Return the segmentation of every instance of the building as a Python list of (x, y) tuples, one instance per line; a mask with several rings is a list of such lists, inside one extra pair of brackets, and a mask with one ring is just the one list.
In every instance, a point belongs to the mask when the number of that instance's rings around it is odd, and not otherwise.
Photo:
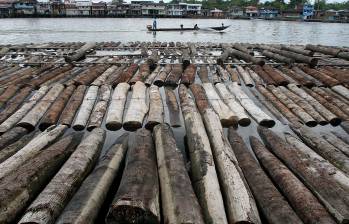
[(303, 9), (302, 13), (303, 19), (311, 19), (314, 15), (314, 6), (309, 4), (305, 4), (303, 5)]
[(126, 17), (127, 13), (127, 12), (129, 9), (130, 4), (120, 3), (116, 3), (118, 4), (108, 4), (107, 7), (107, 14), (108, 16), (119, 17)]
[(91, 16), (92, 12), (91, 14), (92, 2), (88, 0), (78, 0), (75, 2), (78, 12), (78, 16)]
[(246, 7), (245, 8), (245, 15), (248, 17), (257, 17), (259, 16), (259, 12), (257, 7), (253, 6), (248, 6)]
[(13, 9), (14, 0), (0, 0), (0, 18), (11, 17), (14, 15), (14, 7)]
[(36, 5), (36, 11), (37, 15), (42, 16), (51, 16), (52, 12), (51, 3), (49, 2), (38, 2)]
[(37, 1), (35, 0), (16, 0), (13, 4), (14, 14), (17, 16), (32, 16), (36, 14), (36, 7)]
[(106, 3), (101, 1), (101, 2), (96, 3), (92, 3), (91, 10), (91, 15), (97, 17), (102, 17), (106, 16), (107, 12), (107, 7)]
[(59, 0), (52, 0), (50, 2), (51, 4), (51, 8), (52, 12), (51, 16), (59, 17), (67, 15), (66, 14), (65, 7), (65, 3)]
[(201, 15), (202, 13), (202, 4), (195, 4), (187, 3), (179, 2), (181, 3), (169, 4), (167, 6), (167, 15), (170, 16), (179, 17), (188, 16), (192, 16)]
[(149, 16), (153, 17), (164, 16), (166, 15), (166, 5), (163, 3), (144, 3), (146, 4), (141, 4), (141, 9), (143, 17), (144, 16)]
[(66, 4), (65, 2), (65, 14), (68, 18), (69, 17), (79, 16), (79, 12), (78, 8), (75, 3), (71, 2), (67, 2)]
[(210, 10), (210, 15), (211, 17), (215, 17), (219, 18), (224, 16), (224, 14), (222, 10), (216, 8), (212, 10)]
[(237, 18), (245, 16), (244, 15), (244, 10), (242, 8), (238, 7), (232, 7), (229, 11), (229, 16), (233, 18)]
[[(187, 16), (194, 15), (201, 15), (201, 12), (202, 4), (197, 4), (184, 3), (185, 4), (186, 4), (186, 14)], [(182, 3), (180, 3), (180, 4), (184, 4)]]
[(259, 16), (263, 18), (275, 18), (279, 15), (279, 11), (277, 9), (269, 8), (261, 8), (259, 11)]

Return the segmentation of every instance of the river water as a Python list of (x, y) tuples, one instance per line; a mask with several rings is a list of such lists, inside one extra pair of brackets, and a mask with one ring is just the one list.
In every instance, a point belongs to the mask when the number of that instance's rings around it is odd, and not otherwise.
[(235, 42), (268, 43), (303, 44), (309, 43), (339, 46), (349, 46), (349, 24), (329, 23), (314, 23), (279, 21), (253, 20), (206, 19), (158, 19), (158, 28), (165, 27), (180, 27), (180, 23), (187, 27), (193, 27), (196, 23), (200, 27), (219, 26), (223, 23), (232, 26), (223, 33), (207, 31), (165, 32), (154, 33), (146, 31), (146, 25), (152, 24), (152, 19), (148, 18), (19, 18), (17, 19), (0, 19), (0, 44), (27, 43), (57, 42), (80, 41), (120, 41), (124, 42), (131, 41), (182, 41), (205, 42)]

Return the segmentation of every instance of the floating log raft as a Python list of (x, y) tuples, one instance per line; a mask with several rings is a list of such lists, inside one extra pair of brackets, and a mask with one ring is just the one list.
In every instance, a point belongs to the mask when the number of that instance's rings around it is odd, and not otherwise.
[(172, 69), (172, 66), (168, 64), (166, 66), (162, 67), (159, 73), (156, 77), (153, 82), (153, 84), (159, 86), (159, 87), (163, 86), (167, 77), (170, 73)]
[(138, 69), (138, 65), (136, 64), (131, 64), (127, 69), (120, 74), (119, 75), (112, 83), (113, 87), (115, 87), (120, 83), (124, 82), (128, 82), (133, 76), (137, 71)]
[(133, 85), (138, 81), (142, 81), (143, 83), (150, 74), (150, 68), (148, 64), (146, 63), (144, 63), (140, 65), (139, 68), (138, 72), (130, 79), (128, 83), (131, 85)]
[(128, 134), (124, 134), (115, 141), (115, 142), (99, 160), (91, 174), (86, 178), (77, 192), (66, 207), (58, 219), (56, 223), (82, 223), (91, 224), (95, 223), (98, 213), (101, 208), (103, 203), (107, 196), (107, 189), (109, 189), (113, 182), (120, 168), (121, 164), (125, 157), (128, 144)]
[(171, 88), (165, 87), (166, 102), (169, 112), (170, 122), (172, 127), (179, 127), (181, 126), (180, 115), (180, 110), (175, 93)]
[(0, 95), (0, 108), (4, 106), (8, 100), (14, 96), (18, 91), (20, 87), (21, 86), (15, 85), (10, 85), (12, 86), (8, 86), (4, 92)]
[[(12, 222), (38, 194), (60, 168), (66, 160), (71, 154), (79, 143), (82, 137), (82, 133), (71, 134), (63, 138), (47, 148), (38, 153), (38, 155), (24, 163), (12, 174), (2, 178), (0, 185), (0, 222), (5, 223)], [(24, 193), (26, 196), (22, 197)]]
[(269, 74), (265, 72), (261, 66), (253, 66), (252, 69), (256, 74), (258, 74), (267, 85), (276, 85), (275, 81), (273, 79)]
[(94, 42), (90, 42), (92, 43), (87, 43), (80, 48), (74, 52), (74, 54), (70, 56), (66, 56), (65, 59), (66, 61), (70, 63), (74, 61), (78, 61), (85, 58), (87, 52), (96, 47), (97, 44)]
[(243, 69), (245, 68), (242, 67), (237, 65), (236, 67), (238, 72), (242, 78), (246, 86), (251, 87), (255, 86), (254, 85), (254, 84), (251, 77), (250, 78), (250, 73)]
[(144, 83), (138, 81), (132, 88), (133, 93), (132, 94), (129, 106), (124, 117), (123, 124), (123, 128), (128, 131), (134, 131), (142, 127), (143, 122), (144, 118), (148, 111), (148, 104), (146, 101), (146, 95), (147, 89)]
[(125, 168), (120, 185), (113, 201), (110, 206), (108, 214), (106, 218), (106, 223), (160, 223), (159, 195), (158, 172), (157, 174), (156, 156), (153, 142), (151, 132), (145, 129), (139, 129), (135, 134), (131, 135), (130, 144), (127, 155)]
[(266, 63), (265, 62), (263, 59), (254, 57), (250, 55), (249, 54), (235, 49), (231, 49), (231, 54), (248, 62), (253, 62), (251, 63), (256, 64), (262, 66)]
[(160, 72), (162, 67), (161, 66), (157, 66), (152, 73), (148, 76), (144, 82), (147, 87), (151, 86), (153, 83), (153, 82)]
[(204, 222), (200, 207), (195, 194), (181, 154), (178, 148), (177, 148), (173, 133), (170, 127), (166, 124), (160, 124), (154, 127), (154, 134), (158, 167), (163, 213), (165, 222), (172, 223), (194, 223), (203, 224)]
[(177, 87), (180, 79), (181, 79), (183, 71), (181, 65), (173, 65), (171, 71), (167, 77), (165, 83), (166, 87), (167, 86)]
[(150, 100), (149, 107), (149, 112), (146, 124), (145, 123), (145, 128), (152, 130), (154, 127), (156, 125), (164, 122), (164, 111), (162, 99), (158, 86), (152, 85), (149, 89), (149, 102)]
[(181, 79), (181, 84), (184, 84), (188, 86), (189, 85), (193, 84), (195, 80), (196, 70), (196, 65), (192, 64), (190, 64), (184, 71), (184, 72)]
[(109, 77), (119, 69), (119, 67), (115, 65), (114, 65), (110, 67), (106, 70), (90, 84), (93, 85), (100, 86), (104, 84), (105, 84)]
[(36, 198), (31, 205), (27, 208), (25, 213), (18, 223), (54, 223), (64, 208), (83, 181), (84, 177), (88, 174), (98, 159), (100, 152), (104, 142), (105, 133), (102, 129), (96, 128), (82, 141), (67, 161), (58, 172), (41, 193)]
[(240, 84), (241, 86), (241, 82), (239, 78), (238, 72), (236, 68), (232, 68), (231, 66), (227, 66), (226, 69), (230, 75), (232, 77), (230, 77), (232, 82), (237, 82), (239, 86)]
[(15, 142), (19, 139), (21, 138), (29, 132), (27, 129), (20, 127), (14, 127), (0, 136), (0, 147), (1, 149), (4, 148), (9, 145)]

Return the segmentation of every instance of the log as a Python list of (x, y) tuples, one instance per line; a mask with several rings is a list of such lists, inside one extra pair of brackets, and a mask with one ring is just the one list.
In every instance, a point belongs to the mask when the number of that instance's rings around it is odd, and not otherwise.
[(168, 86), (177, 87), (180, 79), (181, 79), (183, 70), (182, 69), (181, 65), (176, 64), (178, 65), (172, 65), (172, 69), (171, 71), (167, 77), (165, 82), (164, 84)]
[(117, 65), (114, 65), (112, 66), (107, 69), (98, 77), (91, 83), (91, 85), (100, 86), (104, 84), (112, 74), (116, 72), (119, 68)]
[(224, 66), (224, 62), (232, 55), (232, 48), (225, 44), (222, 47), (223, 51), (219, 57), (217, 59), (217, 64), (221, 66)]
[(93, 224), (95, 221), (101, 208), (103, 203), (107, 197), (107, 193), (113, 182), (117, 174), (126, 155), (128, 138), (128, 134), (122, 134), (99, 160), (96, 166), (92, 172), (84, 181), (79, 189), (70, 201), (58, 219), (56, 223), (78, 223)]
[(199, 70), (198, 73), (198, 74), (200, 78), (202, 83), (209, 83), (210, 81), (208, 77), (208, 70), (206, 65), (201, 65)]
[(228, 127), (233, 125), (237, 123), (238, 119), (237, 114), (236, 114), (225, 104), (216, 91), (214, 86), (210, 83), (203, 83), (202, 86), (205, 91), (207, 99), (212, 107), (218, 115), (220, 119), (221, 124), (225, 127)]
[(9, 100), (17, 93), (20, 88), (20, 86), (18, 85), (12, 85), (8, 86), (4, 92), (0, 95), (0, 108), (4, 106), (7, 102)]
[(238, 72), (236, 68), (232, 68), (232, 67), (228, 65), (227, 67), (226, 65), (226, 70), (228, 71), (231, 76), (232, 83), (233, 82), (237, 82), (239, 86), (240, 84), (241, 86), (241, 82), (239, 78)]
[(213, 84), (220, 83), (222, 82), (222, 80), (217, 71), (214, 67), (210, 67), (210, 71), (211, 79)]
[(184, 84), (188, 86), (194, 83), (195, 79), (196, 71), (196, 65), (192, 64), (190, 64), (184, 71), (184, 72), (181, 79), (181, 84)]
[(89, 68), (85, 71), (79, 74), (74, 78), (71, 80), (73, 80), (75, 85), (88, 85), (91, 83), (101, 75), (108, 67), (109, 66), (105, 65), (98, 64), (93, 67)]
[(339, 81), (325, 74), (320, 72), (317, 70), (310, 68), (309, 68), (305, 66), (299, 66), (304, 72), (312, 76), (316, 79), (320, 80), (321, 82), (327, 86), (331, 87), (335, 86), (339, 84)]
[(146, 79), (150, 74), (150, 68), (148, 64), (146, 63), (142, 63), (144, 64), (140, 64), (138, 72), (127, 82), (131, 85), (133, 85), (138, 81), (144, 82)]
[(323, 46), (317, 45), (307, 44), (305, 47), (306, 50), (310, 50), (314, 52), (319, 52), (325, 54), (331, 55), (333, 56), (337, 56), (338, 54), (341, 50), (342, 49), (336, 48), (325, 47)]
[(343, 97), (347, 100), (349, 100), (349, 90), (345, 87), (341, 85), (338, 85), (334, 86), (330, 89), (337, 93)]
[(265, 72), (261, 66), (253, 66), (251, 67), (253, 71), (257, 73), (267, 85), (276, 85), (275, 81), (270, 76), (269, 74)]
[(104, 142), (105, 134), (104, 130), (96, 128), (79, 144), (77, 148), (58, 172), (45, 188), (36, 198), (26, 210), (23, 216), (18, 223), (24, 224), (25, 223), (54, 223), (63, 210), (66, 205), (79, 187), (98, 159), (101, 150)]
[(125, 63), (124, 65), (122, 65), (115, 70), (112, 74), (110, 74), (106, 81), (105, 80), (104, 84), (112, 85), (114, 81), (118, 80), (116, 79), (120, 79), (119, 78), (124, 71), (126, 67)]
[(231, 50), (231, 54), (235, 56), (244, 60), (244, 61), (251, 62), (254, 64), (262, 66), (266, 63), (265, 62), (264, 60), (260, 58), (256, 58), (244, 52), (238, 50), (232, 49)]
[(344, 59), (349, 60), (349, 52), (339, 52), (337, 56), (339, 58), (340, 58)]
[(182, 65), (183, 69), (187, 69), (185, 68), (190, 65), (190, 61), (189, 50), (188, 48), (182, 48), (181, 60), (180, 58)]
[(172, 66), (170, 64), (166, 64), (165, 67), (162, 67), (159, 73), (155, 79), (154, 78), (153, 84), (159, 86), (159, 87), (163, 86), (167, 77), (170, 73), (172, 69)]
[(252, 78), (251, 78), (249, 73), (245, 70), (244, 69), (244, 68), (238, 65), (236, 67), (238, 72), (242, 78), (246, 86), (251, 87), (255, 86), (254, 85)]
[(302, 223), (302, 222), (292, 208), (271, 181), (249, 151), (243, 140), (231, 126), (228, 134), (230, 143), (235, 154), (239, 164), (249, 185), (259, 207), (265, 218), (269, 223)]
[(144, 82), (147, 87), (151, 86), (153, 83), (153, 82), (160, 72), (162, 67), (161, 66), (157, 66), (153, 72), (148, 76)]
[(251, 78), (255, 84), (256, 85), (263, 85), (264, 83), (264, 82), (260, 76), (251, 69), (249, 67), (245, 67), (245, 69), (249, 74)]
[(16, 95), (10, 100), (6, 103), (6, 107), (0, 112), (0, 123), (4, 122), (7, 118), (11, 116), (20, 106), (23, 102), (30, 94), (32, 90), (32, 88), (30, 87), (26, 87), (20, 90), (19, 91), (17, 95)]
[(178, 104), (176, 95), (174, 91), (171, 88), (165, 87), (166, 103), (168, 108), (171, 126), (174, 127), (179, 127), (181, 126), (180, 115), (180, 109)]
[(2, 149), (11, 144), (15, 142), (21, 138), (28, 133), (28, 130), (24, 128), (20, 127), (14, 127), (0, 136), (0, 149)]
[(71, 134), (63, 138), (39, 153), (33, 158), (29, 160), (19, 167), (16, 172), (3, 178), (2, 179), (0, 185), (0, 222), (5, 223), (14, 222), (16, 218), (40, 192), (60, 168), (69, 157), (79, 143), (82, 137), (82, 133), (74, 133), (76, 134)]
[(287, 79), (286, 79), (281, 75), (272, 67), (269, 65), (265, 65), (264, 64), (263, 69), (274, 81), (277, 85), (285, 86), (290, 83), (289, 82)]
[(17, 168), (24, 164), (25, 162), (34, 157), (43, 149), (54, 142), (59, 137), (64, 133), (68, 126), (62, 125), (57, 126), (53, 126), (47, 129), (31, 140), (28, 144), (15, 154), (0, 164), (0, 179), (8, 175), (13, 172), (15, 172)]
[(124, 117), (123, 124), (123, 128), (128, 131), (134, 131), (142, 127), (143, 121), (144, 118), (148, 111), (148, 102), (146, 102), (146, 95), (147, 89), (143, 82), (136, 82), (134, 86), (132, 88), (132, 95), (131, 97), (129, 106)]
[(349, 121), (343, 121), (341, 124), (341, 128), (347, 132), (349, 135)]
[(306, 55), (307, 56), (311, 56), (309, 57), (313, 56), (314, 53), (310, 50), (306, 50), (301, 48), (293, 47), (294, 46), (281, 45), (281, 49), (284, 50), (294, 52), (300, 54)]
[(238, 50), (248, 54), (252, 56), (254, 56), (254, 52), (253, 51), (248, 49), (248, 48), (243, 45), (239, 43), (235, 43), (234, 45), (233, 43), (233, 48), (234, 48)]
[(95, 42), (90, 42), (85, 44), (77, 50), (70, 56), (66, 56), (64, 57), (66, 62), (71, 63), (74, 61), (78, 61), (84, 59), (87, 53), (96, 47), (97, 47), (97, 43)]
[(39, 102), (39, 103), (34, 106), (17, 124), (17, 126), (20, 126), (26, 128), (30, 131), (34, 130), (36, 126), (49, 108), (59, 95), (64, 89), (64, 86), (61, 84), (55, 84)]
[(145, 127), (146, 129), (153, 130), (154, 126), (156, 125), (164, 122), (164, 110), (162, 100), (162, 98), (158, 87), (154, 85), (152, 85), (149, 89), (149, 102), (150, 100), (149, 107), (149, 113)]
[(20, 121), (33, 107), (46, 93), (48, 91), (48, 87), (47, 86), (43, 86), (32, 95), (27, 102), (26, 102), (14, 113), (3, 122), (0, 126), (0, 133), (3, 133), (9, 130), (10, 129)]
[(224, 68), (219, 65), (216, 66), (216, 67), (218, 75), (220, 76), (221, 80), (225, 82), (230, 81), (230, 75)]
[(151, 53), (151, 55), (149, 55), (146, 61), (149, 66), (151, 70), (154, 70), (156, 67), (159, 60), (158, 51), (159, 50), (152, 50)]
[(124, 82), (128, 82), (134, 75), (137, 71), (138, 69), (138, 65), (136, 64), (131, 64), (128, 68), (121, 73), (112, 83), (112, 84), (114, 88), (120, 83)]
[(118, 190), (110, 207), (106, 219), (106, 223), (160, 223), (159, 192), (158, 178), (155, 149), (152, 138), (151, 132), (145, 129), (139, 129), (136, 133), (131, 135), (130, 144), (127, 154), (125, 167)]
[[(330, 178), (328, 174), (322, 170), (315, 167), (310, 167), (311, 164), (303, 162), (303, 161), (295, 152), (296, 150), (293, 146), (289, 145), (282, 139), (270, 130), (259, 127), (257, 129), (259, 134), (269, 150), (271, 150), (279, 159), (283, 161), (285, 165), (295, 173), (300, 180), (305, 184), (325, 207), (332, 216), (340, 223), (344, 223), (348, 222), (349, 213), (348, 206), (349, 193), (339, 186), (334, 180)], [(323, 186), (331, 186), (326, 188)]]
[(167, 124), (160, 124), (154, 127), (154, 135), (159, 177), (161, 193), (161, 201), (164, 223), (194, 223), (203, 224), (204, 220), (199, 203), (195, 194), (180, 151), (177, 147), (172, 130)]
[(40, 74), (39, 76), (34, 79), (31, 80), (28, 84), (28, 85), (33, 87), (34, 88), (41, 85), (47, 81), (60, 75), (61, 74), (71, 70), (73, 67), (72, 65), (69, 65), (65, 66), (59, 67), (51, 71), (51, 70), (46, 73), (48, 74), (42, 75), (45, 73)]
[(292, 70), (283, 66), (278, 67), (283, 73), (292, 78), (298, 82), (299, 82), (299, 84), (303, 86), (310, 87), (310, 88), (314, 86), (315, 84), (315, 83), (303, 76), (299, 73), (295, 72)]
[(227, 86), (229, 91), (234, 95), (237, 100), (246, 111), (250, 114), (252, 118), (256, 120), (257, 123), (263, 126), (272, 128), (275, 124), (275, 121), (268, 115), (264, 112), (256, 105), (254, 103), (242, 90), (237, 84), (238, 83), (228, 83)]
[(306, 73), (301, 69), (300, 68), (296, 66), (292, 66), (292, 71), (307, 80), (313, 83), (313, 87), (314, 85), (317, 86), (324, 86), (324, 85), (321, 81)]
[(289, 84), (288, 87), (290, 90), (299, 96), (304, 99), (312, 106), (328, 121), (334, 126), (338, 125), (341, 121), (338, 117), (328, 110), (311, 96), (306, 92), (302, 89), (293, 84)]
[(311, 192), (285, 165), (270, 152), (264, 146), (256, 137), (250, 136), (250, 143), (253, 150), (255, 154), (259, 161), (266, 171), (271, 178), (288, 200), (290, 204), (304, 223), (321, 223), (323, 224), (336, 223), (330, 215), (317, 199)]
[(347, 75), (346, 71), (341, 69), (335, 68), (331, 66), (324, 66), (323, 68), (327, 71), (332, 73), (337, 80), (341, 82), (348, 83), (349, 83), (349, 77)]
[(76, 87), (72, 85), (64, 89), (62, 93), (58, 96), (56, 101), (55, 101), (47, 111), (40, 123), (39, 128), (42, 131), (46, 129), (50, 126), (56, 124), (61, 114), (74, 91)]
[(75, 90), (69, 101), (63, 111), (62, 111), (60, 119), (59, 124), (63, 124), (68, 126), (69, 128), (75, 116), (75, 115), (79, 108), (84, 98), (85, 92), (87, 88), (85, 85), (79, 85)]
[(99, 87), (97, 86), (90, 86), (87, 91), (86, 95), (85, 95), (80, 107), (80, 108), (77, 114), (74, 122), (72, 126), (74, 130), (83, 130), (87, 124), (88, 121), (91, 113), (93, 109), (95, 102), (96, 101)]
[(346, 143), (339, 138), (334, 135), (331, 133), (322, 133), (321, 136), (328, 142), (332, 145), (337, 148), (348, 157), (349, 157), (349, 144)]
[(189, 94), (187, 88), (183, 85), (179, 85), (179, 94), (186, 131), (188, 143), (189, 153), (191, 164), (192, 179), (193, 185), (204, 215), (205, 223), (228, 223), (225, 212), (222, 195), (221, 194), (217, 175), (211, 149), (210, 143), (207, 135), (205, 131), (204, 125), (200, 115), (196, 110), (194, 102)]
[(107, 112), (106, 119), (106, 127), (108, 130), (112, 130), (114, 131), (120, 129), (122, 126), (122, 124), (124, 109), (127, 97), (127, 94), (130, 87), (128, 83), (121, 83), (117, 85), (117, 86), (114, 90), (109, 107)]
[(279, 62), (281, 62), (285, 63), (289, 65), (294, 63), (294, 59), (286, 57), (282, 55), (275, 53), (272, 52), (267, 50), (263, 50), (262, 53), (264, 55), (269, 58), (270, 58)]

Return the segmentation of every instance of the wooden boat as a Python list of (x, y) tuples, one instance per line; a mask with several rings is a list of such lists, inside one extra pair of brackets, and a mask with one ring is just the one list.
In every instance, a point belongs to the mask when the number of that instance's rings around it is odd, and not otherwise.
[(163, 28), (153, 29), (151, 25), (148, 25), (147, 27), (148, 31), (186, 31), (199, 30), (203, 30), (212, 29), (217, 31), (221, 31), (224, 30), (230, 26), (220, 26), (216, 27), (200, 28), (193, 28), (195, 27), (191, 28)]

